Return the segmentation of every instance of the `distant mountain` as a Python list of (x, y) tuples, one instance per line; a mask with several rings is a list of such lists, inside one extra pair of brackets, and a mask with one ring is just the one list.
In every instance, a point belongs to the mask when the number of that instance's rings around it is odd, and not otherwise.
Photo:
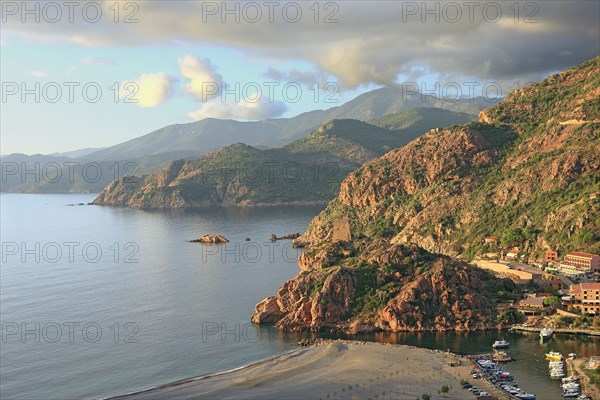
[(362, 94), (342, 105), (325, 110), (317, 110), (304, 113), (292, 118), (271, 119), (262, 121), (241, 122), (232, 120), (206, 119), (192, 123), (171, 125), (145, 135), (91, 154), (87, 157), (91, 160), (121, 160), (159, 154), (163, 152), (189, 151), (193, 150), (201, 154), (235, 143), (242, 143), (253, 146), (280, 147), (304, 136), (313, 130), (334, 119), (353, 119), (365, 121), (414, 108), (437, 108), (476, 115), (479, 111), (495, 104), (496, 100), (489, 100), (479, 97), (471, 100), (447, 101), (438, 100), (435, 96), (420, 94), (406, 94), (400, 89), (385, 87)]
[(106, 147), (103, 147), (99, 148), (86, 148), (70, 151), (65, 152), (55, 153), (48, 154), (48, 156), (61, 157), (76, 158), (74, 159), (84, 157), (90, 154), (104, 149)]
[(126, 176), (152, 173), (156, 171), (165, 163), (171, 160), (181, 158), (195, 158), (199, 154), (194, 151), (179, 151), (177, 152), (164, 152), (159, 154), (117, 161), (94, 161), (84, 158), (70, 158), (65, 156), (12, 154), (0, 158), (0, 162), (2, 170), (2, 178), (0, 182), (0, 192), (26, 193), (98, 193), (107, 185), (116, 179)]
[[(384, 122), (376, 120), (370, 123), (350, 119), (334, 120), (315, 130), (307, 136), (281, 148), (262, 150), (243, 144), (232, 145), (190, 161), (174, 161), (158, 173), (146, 177), (124, 178), (107, 186), (93, 204), (142, 208), (170, 208), (226, 205), (287, 204), (325, 202), (336, 194), (342, 178), (362, 164), (393, 149), (404, 145), (432, 128), (457, 123), (464, 123), (474, 119), (474, 115), (443, 110), (422, 108), (388, 116)], [(383, 123), (404, 128), (392, 130), (376, 126)]]
[[(191, 159), (229, 145), (242, 143), (261, 149), (276, 148), (291, 143), (333, 119), (354, 119), (364, 121), (415, 108), (427, 108), (439, 110), (451, 110), (476, 115), (479, 111), (496, 102), (482, 98), (456, 101), (441, 101), (430, 95), (404, 94), (401, 89), (384, 87), (362, 94), (342, 105), (325, 110), (317, 110), (304, 113), (292, 118), (287, 118), (242, 122), (232, 120), (206, 119), (192, 123), (171, 125), (134, 139), (106, 148), (89, 153), (87, 149), (44, 156), (9, 155), (1, 158), (2, 166), (13, 169), (16, 156), (19, 160), (19, 171), (25, 170), (26, 165), (33, 169), (37, 165), (42, 170), (50, 163), (57, 162), (61, 167), (61, 179), (55, 182), (41, 175), (37, 180), (33, 175), (9, 174), (0, 184), (1, 191), (41, 193), (85, 192), (98, 192), (115, 178), (129, 176), (135, 169), (135, 175), (148, 174), (156, 171), (167, 162), (181, 158)], [(412, 126), (414, 135), (427, 129), (420, 127), (418, 122), (410, 118), (445, 118), (449, 115), (437, 114), (426, 115), (420, 111), (413, 117), (406, 115), (404, 123), (398, 122), (396, 127), (385, 126), (385, 120), (374, 122), (392, 130)], [(102, 170), (98, 180), (85, 175), (96, 169)], [(131, 166), (133, 162), (135, 167), (115, 172), (115, 167)], [(444, 126), (427, 121), (423, 126)], [(81, 166), (72, 167), (64, 162), (76, 162)], [(48, 171), (55, 169), (51, 163)]]

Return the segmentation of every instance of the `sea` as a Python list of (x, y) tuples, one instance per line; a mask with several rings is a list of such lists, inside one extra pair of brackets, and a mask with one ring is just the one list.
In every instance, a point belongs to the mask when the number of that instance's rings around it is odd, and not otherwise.
[[(295, 349), (305, 335), (284, 333), (271, 326), (257, 326), (249, 322), (255, 305), (265, 297), (275, 294), (283, 283), (298, 273), (297, 260), (301, 250), (292, 248), (290, 240), (270, 241), (271, 233), (279, 236), (303, 231), (323, 206), (295, 206), (189, 209), (148, 211), (86, 205), (95, 198), (94, 194), (4, 194), (0, 195), (0, 231), (2, 250), (0, 274), (0, 399), (98, 399), (141, 390), (189, 378), (230, 370)], [(558, 382), (550, 379), (544, 353), (553, 349), (566, 354), (574, 352), (580, 357), (600, 354), (600, 340), (588, 337), (555, 335), (549, 342), (541, 343), (536, 335), (504, 332), (479, 332), (467, 334), (372, 334), (352, 338), (391, 343), (400, 343), (467, 354), (490, 351), (493, 340), (505, 339), (511, 342), (509, 352), (516, 360), (506, 366), (524, 390), (535, 393), (543, 400), (562, 399)], [(229, 244), (207, 245), (188, 242), (205, 234), (220, 234), (229, 239)]]

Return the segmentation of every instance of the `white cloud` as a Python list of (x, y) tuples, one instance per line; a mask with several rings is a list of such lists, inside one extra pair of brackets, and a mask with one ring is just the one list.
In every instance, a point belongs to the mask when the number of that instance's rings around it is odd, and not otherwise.
[(49, 75), (48, 74), (46, 71), (38, 70), (28, 70), (30, 71), (26, 71), (26, 74), (36, 78), (45, 78)]
[(136, 103), (139, 107), (144, 108), (153, 107), (161, 103), (169, 97), (174, 80), (168, 75), (164, 73), (144, 73), (136, 80), (122, 82), (119, 92), (119, 97), (126, 102)]
[(216, 72), (216, 67), (207, 59), (200, 59), (192, 55), (186, 55), (177, 59), (180, 72), (182, 76), (189, 80), (187, 87), (187, 91), (200, 101), (205, 102), (211, 98), (219, 94), (223, 79), (221, 75)]
[(203, 104), (199, 110), (189, 113), (188, 116), (195, 120), (199, 120), (207, 118), (232, 119), (245, 120), (259, 120), (280, 117), (287, 109), (286, 103), (279, 101), (271, 101), (265, 97), (261, 97), (260, 100), (253, 102), (246, 99), (242, 99), (238, 102), (224, 102), (219, 98), (215, 98)]
[(81, 62), (84, 64), (92, 65), (105, 66), (110, 66), (114, 64), (114, 59), (108, 58), (98, 57), (88, 56), (83, 58), (82, 57)]

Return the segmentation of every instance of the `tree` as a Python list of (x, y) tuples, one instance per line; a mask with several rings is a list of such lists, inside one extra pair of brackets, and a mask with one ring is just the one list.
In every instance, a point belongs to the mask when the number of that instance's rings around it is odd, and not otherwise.
[(543, 302), (544, 306), (549, 306), (553, 307), (561, 302), (560, 298), (556, 296), (548, 296), (550, 297), (546, 297)]
[(512, 247), (522, 242), (523, 238), (523, 232), (521, 228), (517, 227), (512, 227), (505, 231), (501, 238), (501, 245), (505, 247)]

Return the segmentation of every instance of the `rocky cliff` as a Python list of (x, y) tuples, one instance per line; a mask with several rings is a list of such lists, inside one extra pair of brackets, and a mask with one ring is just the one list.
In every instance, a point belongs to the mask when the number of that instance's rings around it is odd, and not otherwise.
[[(334, 219), (350, 216), (353, 235), (380, 235), (388, 238), (394, 243), (416, 243), (431, 251), (454, 255), (473, 256), (483, 249), (483, 237), (497, 236), (503, 245), (516, 245), (536, 258), (545, 249), (600, 251), (600, 203), (595, 193), (600, 192), (600, 57), (550, 77), (544, 81), (514, 92), (504, 101), (480, 114), (480, 122), (426, 134), (403, 148), (392, 151), (349, 174), (342, 183), (339, 195), (311, 224), (298, 244), (313, 246), (330, 239)], [(518, 232), (513, 238), (507, 237), (507, 231)]]
[(252, 321), (258, 323), (273, 323), (285, 330), (327, 330), (354, 333), (378, 330), (395, 331), (466, 331), (497, 328), (510, 321), (507, 316), (498, 316), (496, 309), (498, 294), (515, 289), (512, 281), (498, 280), (486, 272), (445, 256), (430, 253), (414, 245), (391, 244), (384, 239), (370, 240), (363, 239), (350, 242), (339, 242), (304, 253), (300, 260), (301, 273), (297, 277), (286, 282), (275, 296), (269, 297), (257, 305)]
[[(511, 94), (506, 100), (481, 113), (480, 122), (428, 133), (408, 144), (362, 166), (344, 179), (338, 196), (311, 222), (307, 231), (295, 244), (308, 247), (299, 260), (301, 272), (282, 286), (278, 293), (258, 304), (252, 320), (257, 323), (273, 323), (285, 330), (334, 330), (362, 332), (380, 329), (390, 331), (463, 331), (499, 327), (513, 322), (516, 316), (510, 313), (498, 314), (497, 303), (514, 295), (514, 285), (449, 256), (470, 257), (485, 249), (483, 238), (495, 234), (502, 243), (518, 246), (534, 256), (547, 249), (600, 251), (600, 128), (600, 61), (599, 57)], [(334, 221), (349, 220), (352, 240), (332, 243)]]

